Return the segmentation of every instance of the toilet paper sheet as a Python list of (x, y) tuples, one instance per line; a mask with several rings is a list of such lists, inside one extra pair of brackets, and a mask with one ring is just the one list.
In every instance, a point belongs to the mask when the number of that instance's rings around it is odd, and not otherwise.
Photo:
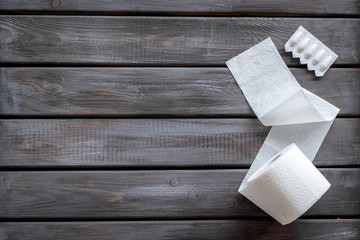
[(268, 38), (251, 48), (226, 62), (227, 65), (246, 98), (251, 107), (261, 122), (266, 126), (273, 126), (243, 181), (238, 191), (245, 195), (244, 190), (248, 184), (248, 178), (267, 161), (290, 144), (294, 143), (304, 154), (312, 162), (339, 111), (338, 108), (303, 88), (298, 83), (282, 59), (271, 39)]

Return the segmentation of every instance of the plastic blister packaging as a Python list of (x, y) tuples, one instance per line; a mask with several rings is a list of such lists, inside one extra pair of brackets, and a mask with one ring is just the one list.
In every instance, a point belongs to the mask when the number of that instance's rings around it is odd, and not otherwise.
[(339, 56), (336, 54), (318, 39), (309, 32), (304, 27), (300, 26), (286, 43), (285, 46), (285, 50), (288, 52), (292, 52), (293, 58), (300, 58), (300, 64), (307, 64), (307, 68), (310, 70), (314, 70), (317, 77), (323, 76), (337, 58)]

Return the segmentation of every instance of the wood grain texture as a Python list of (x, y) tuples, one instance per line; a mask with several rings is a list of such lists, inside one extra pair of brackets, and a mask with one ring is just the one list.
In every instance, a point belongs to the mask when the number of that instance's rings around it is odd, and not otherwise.
[[(117, 1), (99, 0), (0, 0), (0, 35), (0, 118), (14, 118), (0, 121), (0, 239), (55, 239), (274, 239), (360, 239), (360, 219), (345, 220), (336, 218), (359, 218), (360, 212), (360, 151), (360, 68), (360, 48), (358, 41), (360, 34), (360, 2), (356, 0), (278, 0), (224, 0), (163, 1), (121, 0)], [(236, 191), (247, 170), (233, 168), (250, 166), (269, 130), (256, 119), (244, 118), (254, 116), (243, 95), (225, 66), (224, 62), (270, 35), (288, 66), (297, 67), (290, 69), (303, 87), (341, 108), (340, 117), (347, 117), (335, 121), (314, 162), (333, 186), (301, 219), (283, 227)], [(300, 24), (305, 27), (339, 55), (336, 65), (322, 79), (317, 79), (284, 49), (284, 44)], [(40, 119), (43, 117), (61, 117), (66, 118), (85, 117), (90, 119)], [(177, 117), (169, 119), (145, 119), (152, 116)], [(136, 117), (133, 119), (106, 119), (102, 117)], [(241, 117), (237, 118), (199, 118), (195, 117)], [(65, 16), (60, 14), (84, 14), (81, 16)], [(41, 15), (7, 15), (32, 13)], [(103, 16), (128, 14), (135, 16)], [(13, 119), (22, 117), (39, 119)], [(259, 17), (240, 18), (250, 15)]]
[(360, 35), (360, 19), (300, 18), (215, 18), (193, 17), (148, 17), (84, 16), (16, 16), (6, 15), (0, 17), (0, 63), (97, 64), (146, 65), (184, 65), (188, 66), (201, 65), (219, 65), (224, 66), (226, 61), (268, 37), (271, 37), (287, 64), (300, 66), (299, 59), (293, 59), (290, 53), (285, 53), (284, 44), (301, 24), (322, 41), (330, 48), (339, 55), (336, 64), (359, 64), (360, 58), (360, 47), (357, 40)]
[[(227, 68), (0, 68), (0, 93), (2, 97), (0, 108), (0, 113), (5, 115), (78, 115), (86, 115), (90, 116), (101, 115), (123, 116), (136, 115), (185, 115), (190, 116), (209, 115), (245, 116), (254, 115), (236, 82)], [(321, 79), (315, 77), (314, 73), (304, 69), (291, 68), (294, 75), (303, 87), (323, 98), (341, 109), (340, 116), (360, 115), (360, 69), (344, 68), (333, 68)]]
[[(27, 167), (109, 167), (113, 166), (122, 167), (190, 167), (194, 166), (209, 167), (246, 167), (251, 164), (259, 150), (270, 128), (264, 126), (256, 119), (134, 119), (112, 120), (101, 119), (87, 120), (1, 120), (0, 125), (0, 166), (14, 167), (18, 166)], [(360, 129), (360, 119), (337, 119), (329, 132), (314, 161), (317, 166), (351, 166), (360, 164), (360, 141), (359, 137)]]
[(194, 240), (219, 240), (237, 239), (286, 240), (290, 239), (303, 240), (320, 240), (337, 239), (356, 240), (360, 238), (360, 220), (333, 219), (329, 220), (318, 220), (300, 219), (288, 225), (282, 226), (274, 220), (208, 220), (186, 221), (132, 221), (128, 222), (124, 221), (118, 222), (71, 222), (67, 223), (61, 222), (41, 222), (29, 223), (25, 222), (11, 223), (0, 223), (0, 232), (3, 239), (20, 240), (46, 240), (50, 239), (57, 240), (98, 240), (99, 238), (109, 240), (115, 239), (148, 240), (156, 239), (161, 240), (181, 239)]
[[(241, 170), (188, 170), (136, 171), (84, 171), (0, 172), (0, 218), (44, 218), (50, 219), (68, 218), (104, 219), (127, 218), (161, 218), (238, 217), (267, 216), (263, 211), (237, 192), (239, 185), (247, 172), (246, 168)], [(339, 169), (319, 169), (332, 185), (330, 189), (304, 216), (355, 216), (360, 214), (360, 169), (343, 168)]]
[(360, 5), (358, 1), (354, 0), (344, 0), (340, 1), (334, 0), (329, 0), (325, 1), (319, 0), (306, 0), (302, 1), (290, 0), (279, 0), (275, 1), (267, 0), (259, 0), (255, 1), (249, 0), (226, 0), (228, 1), (214, 0), (170, 1), (158, 0), (147, 1), (139, 0), (121, 0), (117, 1), (101, 0), (94, 1), (88, 0), (68, 0), (64, 1), (58, 0), (51, 0), (47, 1), (39, 0), (2, 0), (0, 3), (0, 10), (15, 11), (43, 11), (60, 12), (64, 11), (71, 12), (109, 12), (132, 13), (228, 13), (261, 14), (259, 13), (270, 14), (325, 14), (348, 15), (360, 15)]

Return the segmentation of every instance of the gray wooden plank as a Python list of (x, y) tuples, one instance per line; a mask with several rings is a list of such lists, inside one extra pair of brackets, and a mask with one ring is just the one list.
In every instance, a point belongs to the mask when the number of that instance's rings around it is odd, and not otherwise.
[(270, 36), (288, 64), (300, 66), (299, 59), (293, 59), (290, 53), (285, 53), (284, 44), (300, 24), (310, 31), (340, 56), (335, 64), (359, 64), (360, 58), (360, 47), (358, 43), (358, 37), (360, 33), (360, 19), (344, 18), (340, 19), (320, 18), (215, 18), (193, 17), (141, 17), (107, 16), (36, 16), (6, 15), (0, 17), (1, 63), (94, 64), (120, 64), (131, 65), (135, 64), (168, 65), (220, 65), (225, 66), (225, 61)]
[[(267, 216), (265, 213), (236, 191), (247, 170), (240, 170), (188, 170), (136, 171), (52, 171), (0, 172), (0, 218), (7, 218), (55, 219), (64, 218), (89, 219), (142, 218), (182, 218), (219, 217), (240, 217)], [(339, 169), (319, 169), (332, 185), (330, 189), (304, 216), (355, 216), (360, 214), (360, 168), (343, 168)]]
[(112, 221), (102, 222), (26, 222), (0, 223), (0, 231), (4, 239), (19, 240), (46, 240), (50, 239), (57, 240), (84, 240), (111, 239), (128, 239), (135, 240), (139, 239), (143, 240), (152, 239), (167, 240), (174, 239), (203, 240), (221, 239), (225, 240), (230, 239), (258, 239), (265, 240), (312, 239), (320, 240), (337, 239), (356, 240), (360, 238), (360, 220), (342, 219), (333, 219), (329, 220), (319, 219), (300, 219), (288, 225), (282, 226), (274, 220), (208, 220), (186, 221), (127, 221), (114, 222)]
[[(254, 115), (236, 82), (227, 68), (36, 68), (0, 68), (0, 93), (2, 97), (0, 108), (0, 113), (8, 115), (92, 115), (154, 115), (214, 115), (231, 115), (236, 116), (243, 115)], [(344, 68), (333, 68), (321, 79), (315, 77), (314, 73), (305, 69), (291, 68), (292, 72), (303, 87), (325, 99), (341, 109), (340, 116), (360, 115), (360, 69)]]
[[(112, 120), (108, 119), (78, 120), (50, 120), (0, 120), (0, 166), (5, 167), (154, 167), (246, 167), (251, 164), (259, 150), (270, 128), (264, 126), (256, 119), (130, 119)], [(360, 123), (359, 119), (337, 119), (329, 132), (314, 161), (316, 166), (352, 166), (360, 164)]]
[(40, 0), (2, 0), (0, 3), (0, 10), (15, 11), (43, 11), (60, 12), (64, 11), (87, 12), (109, 12), (132, 13), (210, 13), (233, 13), (256, 14), (264, 13), (271, 14), (321, 14), (356, 15), (360, 15), (360, 6), (359, 1), (353, 0), (344, 0), (340, 1), (334, 0), (329, 0), (325, 1), (319, 0), (306, 0), (302, 1), (292, 0), (279, 0), (275, 1), (267, 0), (260, 0), (256, 1), (246, 0), (226, 0), (228, 1), (214, 0), (171, 1), (157, 0), (148, 1), (138, 0), (123, 0), (117, 1), (99, 0), (95, 1), (89, 0), (65, 0), (67, 1), (55, 0), (44, 1)]

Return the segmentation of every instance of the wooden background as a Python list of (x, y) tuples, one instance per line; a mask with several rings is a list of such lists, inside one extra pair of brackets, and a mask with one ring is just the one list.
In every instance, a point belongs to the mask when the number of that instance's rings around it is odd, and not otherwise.
[[(302, 1), (290, 0), (233, 0), (153, 1), (131, 0), (112, 1), (104, 0), (1, 0), (0, 8), (0, 239), (225, 239), (360, 239), (360, 83), (360, 2), (356, 0), (306, 0)], [(239, 185), (270, 129), (258, 121), (225, 65), (225, 61), (268, 37), (272, 38), (280, 53), (302, 86), (340, 108), (340, 113), (319, 151), (314, 163), (332, 184), (331, 189), (300, 219), (286, 226), (282, 226), (236, 192)], [(317, 78), (288, 53), (284, 52), (284, 44), (300, 24), (305, 27), (339, 55), (337, 61), (324, 77)]]

